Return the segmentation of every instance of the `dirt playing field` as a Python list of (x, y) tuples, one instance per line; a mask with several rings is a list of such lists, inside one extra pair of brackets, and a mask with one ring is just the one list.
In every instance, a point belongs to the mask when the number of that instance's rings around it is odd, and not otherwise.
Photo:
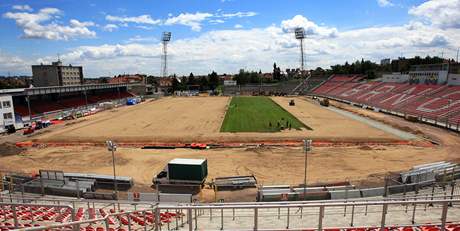
[(359, 122), (323, 108), (316, 104), (299, 99), (295, 107), (288, 107), (289, 98), (273, 97), (274, 100), (304, 123), (314, 130), (285, 130), (281, 132), (265, 133), (253, 133), (249, 132), (241, 133), (220, 132), (221, 125), (224, 118), (227, 106), (230, 101), (230, 97), (169, 97), (158, 100), (146, 102), (139, 105), (119, 108), (99, 113), (93, 116), (79, 119), (64, 128), (56, 129), (41, 135), (36, 135), (31, 138), (44, 142), (103, 142), (109, 138), (119, 142), (204, 142), (208, 143), (217, 142), (241, 142), (283, 140), (298, 140), (309, 137), (319, 140), (375, 141), (393, 141), (400, 140), (400, 138), (388, 133)]
[[(321, 147), (315, 147), (309, 155), (308, 182), (325, 182), (349, 180), (371, 185), (382, 182), (382, 176), (389, 171), (404, 171), (415, 165), (445, 160), (449, 161), (460, 162), (460, 138), (458, 134), (428, 125), (412, 123), (400, 118), (370, 111), (335, 102), (335, 106), (417, 134), (422, 137), (432, 140), (440, 144), (429, 147), (402, 145), (361, 145)], [(228, 98), (222, 97), (196, 97), (192, 98), (169, 98), (151, 102), (132, 107), (125, 107), (101, 113), (75, 121), (70, 125), (58, 127), (35, 138), (63, 140), (86, 137), (93, 139), (103, 140), (105, 136), (112, 134), (118, 138), (155, 137), (161, 138), (165, 134), (171, 139), (182, 139), (179, 134), (192, 138), (208, 132), (214, 135), (240, 136), (240, 134), (219, 134), (218, 132)], [(116, 163), (118, 175), (132, 176), (136, 183), (136, 190), (149, 192), (152, 177), (162, 169), (168, 161), (176, 157), (187, 158), (207, 158), (209, 169), (208, 182), (217, 177), (254, 174), (261, 184), (300, 184), (303, 180), (304, 155), (300, 147), (263, 147), (223, 148), (204, 150), (178, 149), (162, 150), (145, 150), (138, 148), (120, 147), (116, 153)], [(68, 172), (85, 172), (105, 174), (112, 174), (111, 155), (104, 147), (86, 146), (71, 146), (67, 147), (40, 147), (30, 148), (18, 154), (0, 156), (0, 171), (36, 172), (40, 169), (62, 170)], [(286, 106), (290, 98), (272, 98), (295, 116), (315, 129), (316, 134), (328, 134), (332, 137), (350, 137), (362, 139), (382, 136), (391, 138), (393, 136), (342, 116), (321, 107), (306, 99), (297, 98), (295, 107)], [(247, 194), (228, 194), (235, 200), (253, 200), (256, 195), (252, 192)], [(212, 190), (208, 189), (204, 192), (206, 201), (213, 200)], [(221, 116), (210, 116), (211, 110)], [(282, 136), (286, 132), (274, 133)], [(204, 107), (205, 103), (213, 106)], [(119, 124), (113, 124), (120, 121), (125, 121)], [(302, 131), (303, 136), (307, 131)]]
[[(146, 191), (152, 191), (150, 188), (152, 177), (161, 170), (172, 158), (207, 158), (209, 171), (208, 182), (217, 177), (254, 174), (260, 183), (265, 185), (282, 184), (300, 184), (303, 180), (304, 158), (301, 148), (268, 148), (243, 148), (200, 150), (181, 149), (171, 150), (147, 150), (132, 148), (120, 148), (116, 153), (116, 166), (118, 175), (134, 177), (137, 190)], [(384, 174), (390, 171), (400, 171), (408, 169), (414, 165), (445, 160), (458, 160), (459, 156), (447, 152), (441, 147), (424, 148), (412, 146), (355, 146), (351, 147), (316, 147), (309, 155), (308, 182), (332, 182), (348, 180), (354, 181), (367, 180), (371, 182), (382, 182)], [(76, 147), (64, 147), (32, 148), (19, 155), (0, 157), (0, 169), (4, 171), (21, 171), (31, 173), (43, 169), (62, 170), (68, 172), (88, 172), (112, 175), (111, 155), (105, 148), (93, 147)], [(255, 199), (255, 195), (249, 198)]]

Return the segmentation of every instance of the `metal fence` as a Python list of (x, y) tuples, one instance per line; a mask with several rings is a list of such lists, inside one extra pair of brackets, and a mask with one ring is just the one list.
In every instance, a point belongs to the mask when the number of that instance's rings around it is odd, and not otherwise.
[[(441, 231), (445, 230), (446, 224), (460, 222), (460, 199), (448, 199), (418, 200), (413, 199), (409, 200), (336, 202), (317, 203), (273, 203), (207, 204), (200, 205), (194, 204), (168, 205), (161, 205), (148, 209), (112, 213), (98, 218), (81, 221), (76, 221), (22, 229), (27, 231), (38, 230), (63, 229), (71, 227), (75, 230), (84, 225), (98, 224), (105, 225), (105, 231), (121, 225), (114, 225), (110, 220), (116, 218), (125, 217), (129, 221), (122, 227), (127, 227), (127, 231), (136, 230), (161, 230), (160, 216), (161, 212), (174, 211), (185, 216), (177, 216), (168, 223), (164, 229), (185, 230), (293, 230), (315, 229), (322, 230), (328, 228), (341, 229), (363, 227), (370, 227), (382, 230), (389, 227), (397, 227), (433, 225), (438, 225)], [(135, 223), (130, 220), (131, 214), (137, 214), (138, 219), (144, 219), (144, 223)], [(154, 219), (149, 221), (146, 214), (154, 214)], [(20, 206), (16, 204), (3, 204), (7, 206)]]
[(86, 105), (72, 108), (68, 108), (61, 110), (47, 112), (33, 115), (31, 119), (28, 121), (23, 121), (23, 123), (28, 123), (31, 121), (35, 121), (53, 118), (56, 118), (67, 115), (71, 113), (82, 111), (91, 110), (89, 109), (95, 108), (101, 110), (105, 110), (104, 107), (101, 107), (100, 104), (105, 102), (109, 102), (119, 106), (120, 105), (126, 105), (126, 102), (127, 98), (122, 98), (124, 99), (107, 100), (96, 103)]

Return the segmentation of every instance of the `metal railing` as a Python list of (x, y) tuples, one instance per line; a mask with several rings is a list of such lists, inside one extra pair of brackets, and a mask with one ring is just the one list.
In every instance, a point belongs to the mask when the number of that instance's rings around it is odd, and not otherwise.
[(143, 225), (143, 230), (148, 230), (148, 226), (149, 222), (147, 220), (146, 212), (151, 212), (156, 215), (154, 216), (155, 220), (150, 223), (152, 228), (149, 230), (153, 229), (157, 230), (156, 227), (159, 227), (160, 218), (155, 214), (159, 214), (157, 209), (152, 209), (148, 210), (141, 210), (122, 212), (108, 214), (101, 218), (92, 219), (81, 221), (74, 221), (61, 224), (55, 224), (43, 226), (26, 228), (18, 229), (24, 231), (33, 231), (46, 230), (62, 228), (72, 226), (74, 231), (79, 230), (79, 227), (85, 224), (91, 225), (100, 222), (104, 224), (106, 230), (109, 230), (111, 224), (110, 219), (115, 218), (122, 216), (126, 217), (128, 222), (127, 227), (128, 225), (128, 231), (132, 230), (134, 225), (131, 220), (131, 214), (136, 213), (142, 213), (143, 221), (145, 225)]
[[(19, 220), (18, 207), (31, 206), (31, 204), (23, 203), (6, 203), (0, 202), (0, 210), (1, 210), (6, 207), (9, 207), (12, 212), (13, 220), (15, 229), (19, 228)], [(38, 204), (33, 204), (34, 207), (55, 208), (63, 209), (67, 209), (71, 210), (71, 218), (73, 222), (75, 219), (75, 211), (74, 207), (67, 205), (58, 205)], [(33, 216), (32, 216), (30, 221), (34, 222)], [(4, 216), (5, 220), (6, 218), (6, 213)]]
[[(263, 225), (267, 226), (271, 230), (302, 229), (347, 228), (366, 227), (363, 223), (356, 227), (357, 218), (373, 221), (375, 225), (368, 225), (367, 227), (379, 227), (383, 231), (385, 227), (394, 226), (400, 227), (407, 226), (416, 226), (437, 224), (444, 231), (447, 222), (460, 222), (460, 207), (460, 199), (435, 199), (431, 200), (406, 200), (337, 202), (319, 203), (312, 202), (308, 203), (280, 203), (274, 204), (270, 202), (266, 203), (230, 204), (197, 204), (163, 205), (143, 210), (130, 211), (108, 214), (101, 218), (57, 224), (21, 229), (26, 231), (38, 230), (57, 229), (71, 226), (75, 229), (86, 224), (90, 225), (99, 222), (103, 223), (107, 231), (112, 225), (110, 219), (114, 217), (126, 216), (128, 220), (127, 225), (129, 230), (142, 228), (145, 230), (150, 229), (161, 230), (160, 216), (161, 212), (174, 211), (185, 216), (176, 216), (175, 223), (172, 228), (178, 230), (181, 226), (190, 231), (195, 230), (213, 230), (217, 229), (244, 230), (264, 230)], [(324, 223), (328, 217), (340, 217), (349, 224), (340, 226), (341, 222), (334, 222), (335, 227)], [(143, 214), (139, 216), (145, 220), (142, 226), (131, 222), (130, 218), (132, 213)], [(426, 212), (429, 205), (429, 220), (418, 221), (417, 215), (422, 208)], [(388, 218), (401, 217), (401, 214), (408, 214), (408, 223), (395, 222), (388, 221)], [(309, 218), (310, 224), (303, 227), (305, 219), (299, 222), (299, 218), (305, 217), (313, 215), (317, 216), (316, 222)], [(154, 215), (154, 220), (148, 223), (146, 213), (148, 212)], [(295, 218), (302, 227), (294, 227)], [(452, 214), (448, 220), (448, 210), (453, 209)], [(410, 206), (412, 207), (412, 211), (404, 209)], [(172, 227), (168, 221), (168, 231)], [(440, 209), (440, 214), (436, 211)], [(292, 212), (297, 210), (301, 212)]]
[[(449, 204), (452, 203), (457, 205), (460, 201), (460, 199), (455, 199), (453, 200), (417, 200), (395, 201), (352, 202), (340, 202), (318, 203), (309, 203), (267, 204), (255, 204), (223, 205), (212, 205), (214, 204), (202, 205), (174, 206), (160, 206), (160, 209), (183, 209), (187, 211), (189, 219), (193, 217), (189, 213), (195, 213), (194, 220), (188, 223), (189, 227), (193, 226), (195, 230), (206, 230), (210, 228), (206, 227), (198, 227), (197, 213), (203, 215), (203, 211), (209, 210), (209, 220), (212, 220), (212, 211), (216, 210), (221, 212), (216, 215), (219, 223), (220, 220), (220, 228), (221, 230), (225, 229), (224, 222), (225, 216), (225, 211), (231, 211), (234, 215), (236, 210), (240, 210), (253, 211), (251, 218), (253, 221), (251, 230), (260, 230), (259, 224), (262, 211), (269, 209), (287, 209), (285, 228), (280, 228), (270, 227), (270, 230), (284, 230), (290, 228), (290, 219), (294, 215), (289, 212), (293, 209), (304, 210), (308, 209), (316, 211), (319, 216), (315, 227), (301, 227), (301, 229), (317, 228), (319, 231), (326, 227), (323, 223), (326, 213), (325, 214), (326, 209), (333, 208), (341, 210), (351, 206), (351, 218), (349, 227), (353, 227), (357, 207), (380, 207), (380, 228), (384, 229), (387, 225), (392, 226), (397, 224), (386, 223), (386, 220), (389, 206), (399, 206), (412, 205), (415, 211), (418, 205), (430, 204), (432, 205), (441, 207), (442, 212), (441, 216), (436, 218), (434, 216), (430, 223), (435, 223), (440, 220), (441, 221), (440, 225), (444, 227), (447, 221), (447, 215)], [(414, 211), (411, 221), (412, 225), (417, 225), (415, 214), (417, 214)], [(232, 220), (236, 220), (233, 215)]]

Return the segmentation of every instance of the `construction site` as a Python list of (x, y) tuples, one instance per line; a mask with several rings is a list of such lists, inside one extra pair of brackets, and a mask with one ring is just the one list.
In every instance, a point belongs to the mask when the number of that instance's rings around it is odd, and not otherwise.
[[(346, 62), (347, 70), (332, 70), (316, 75), (304, 67), (304, 40), (308, 32), (301, 26), (289, 30), (300, 43), (300, 68), (290, 70), (282, 77), (280, 67), (274, 63), (272, 75), (266, 84), (262, 81), (263, 73), (241, 71), (236, 75), (220, 79), (214, 71), (196, 81), (193, 73), (181, 79), (168, 74), (168, 47), (172, 32), (163, 32), (161, 40), (161, 78), (151, 76), (149, 85), (146, 76), (137, 75), (103, 78), (103, 83), (84, 83), (82, 66), (62, 65), (60, 58), (50, 65), (32, 65), (36, 87), (0, 90), (0, 104), (3, 116), (2, 138), (0, 142), (0, 231), (17, 230), (31, 231), (48, 230), (94, 231), (171, 230), (239, 230), (414, 231), (460, 231), (460, 66), (457, 62), (441, 59), (442, 63), (413, 65), (408, 61), (406, 70), (389, 74), (393, 64), (388, 59), (380, 65), (390, 68), (377, 79), (374, 72), (364, 70), (365, 59), (359, 62), (361, 74), (341, 74), (356, 71)], [(95, 24), (74, 20), (73, 24), (83, 26)], [(141, 18), (157, 25), (148, 14)], [(110, 19), (122, 22), (121, 18), (106, 15)], [(235, 17), (230, 14), (221, 14), (222, 18)], [(198, 23), (194, 30), (202, 29)]]
[[(308, 97), (273, 97), (272, 100), (312, 129), (284, 130), (280, 132), (257, 133), (253, 132), (233, 133), (219, 131), (221, 126), (231, 97), (169, 97), (156, 100), (150, 100), (134, 106), (116, 108), (54, 126), (29, 136), (22, 143), (25, 150), (18, 155), (2, 156), (0, 168), (5, 171), (32, 173), (42, 169), (64, 170), (70, 172), (93, 173), (110, 175), (112, 171), (112, 161), (105, 145), (105, 140), (114, 140), (118, 145), (115, 164), (119, 175), (132, 177), (135, 183), (135, 189), (143, 191), (154, 191), (151, 187), (153, 174), (159, 171), (173, 158), (207, 158), (209, 169), (208, 179), (230, 176), (253, 175), (261, 185), (300, 184), (303, 178), (304, 158), (301, 142), (307, 137), (313, 140), (313, 150), (308, 155), (308, 183), (329, 183), (350, 181), (369, 186), (381, 185), (386, 174), (390, 172), (399, 172), (409, 169), (415, 165), (440, 161), (458, 161), (458, 156), (454, 153), (457, 137), (440, 129), (421, 124), (415, 126), (409, 122), (402, 119), (362, 109), (353, 108), (338, 102), (333, 103), (334, 109), (322, 106), (317, 102)], [(228, 198), (217, 198), (234, 201), (256, 201), (255, 190), (248, 194), (233, 195)], [(215, 201), (217, 197), (211, 188), (204, 188), (203, 195), (198, 197), (205, 202)], [(208, 149), (190, 149), (191, 143), (205, 143)], [(291, 99), (295, 100), (296, 106), (288, 106)], [(224, 192), (221, 197), (228, 197)]]

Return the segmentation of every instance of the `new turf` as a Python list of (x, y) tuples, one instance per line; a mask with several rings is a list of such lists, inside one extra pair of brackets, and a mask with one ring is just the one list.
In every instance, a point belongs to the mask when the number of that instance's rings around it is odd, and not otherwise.
[(295, 129), (299, 130), (302, 128), (310, 129), (304, 124), (269, 98), (267, 97), (253, 96), (241, 97), (233, 97), (228, 108), (221, 128), (221, 132), (276, 132), (281, 131), (282, 128), (289, 129), (289, 124), (291, 125), (291, 129)]

